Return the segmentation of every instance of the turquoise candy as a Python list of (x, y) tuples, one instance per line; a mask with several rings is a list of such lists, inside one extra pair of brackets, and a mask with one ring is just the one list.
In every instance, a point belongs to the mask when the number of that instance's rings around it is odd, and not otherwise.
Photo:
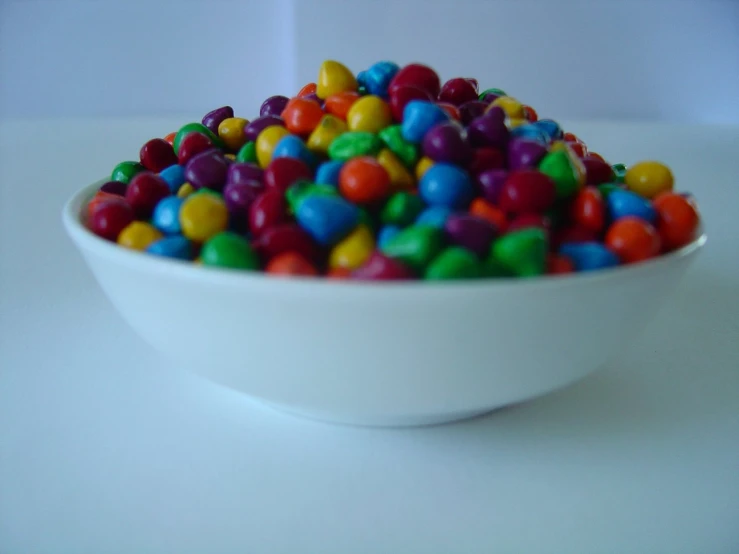
[(443, 229), (452, 212), (448, 208), (441, 206), (432, 206), (425, 209), (417, 218), (415, 222), (416, 225), (421, 225), (430, 226)]
[(438, 254), (444, 248), (444, 232), (440, 229), (428, 226), (413, 225), (402, 230), (393, 236), (382, 248), (382, 252), (386, 255), (402, 262), (421, 274), (426, 267)]
[(556, 121), (549, 119), (541, 119), (531, 124), (537, 127), (540, 131), (544, 133), (547, 138), (551, 141), (556, 140), (560, 140), (563, 136), (563, 131), (560, 126)]
[(389, 85), (391, 81), (400, 68), (397, 64), (389, 61), (381, 61), (374, 64), (366, 71), (362, 72), (362, 81), (359, 83), (366, 88), (368, 93), (374, 95), (379, 96), (383, 98), (387, 98)]
[(536, 124), (525, 124), (516, 127), (510, 130), (510, 136), (514, 138), (523, 138), (536, 141), (541, 144), (545, 145), (550, 141), (550, 137)]
[(400, 227), (393, 225), (386, 225), (380, 229), (377, 240), (377, 246), (381, 249), (394, 237), (401, 231)]
[(445, 110), (433, 103), (427, 101), (417, 100), (413, 100), (407, 103), (403, 111), (403, 120), (401, 125), (402, 135), (405, 140), (416, 144), (421, 143), (426, 133), (434, 126), (439, 123), (449, 120), (449, 116)]
[(546, 269), (547, 247), (547, 239), (545, 231), (539, 228), (527, 228), (510, 232), (497, 239), (491, 246), (491, 257), (501, 266), (515, 275), (523, 277), (531, 277), (543, 274)]
[(287, 157), (288, 158), (294, 158), (302, 161), (310, 167), (314, 167), (317, 161), (315, 155), (308, 149), (306, 145), (300, 137), (293, 135), (287, 135), (277, 142), (272, 153), (272, 159)]
[(419, 194), (428, 205), (445, 207), (451, 209), (462, 209), (468, 206), (474, 195), (474, 188), (468, 173), (464, 170), (455, 165), (444, 163), (435, 163), (422, 176), (419, 185)]
[(176, 235), (162, 238), (149, 245), (146, 250), (149, 253), (159, 256), (190, 261), (193, 257), (193, 245), (188, 239), (180, 235)]
[(381, 139), (376, 135), (372, 133), (361, 131), (355, 131), (353, 132), (345, 132), (334, 139), (328, 148), (328, 155), (332, 160), (347, 161), (358, 156), (374, 156), (381, 150), (383, 143)]
[(618, 189), (620, 190), (613, 190), (606, 196), (606, 202), (609, 215), (612, 221), (625, 217), (631, 216), (639, 218), (649, 223), (653, 223), (656, 221), (657, 213), (650, 201), (630, 191)]
[(167, 183), (172, 193), (176, 194), (179, 189), (185, 182), (185, 169), (183, 166), (175, 164), (168, 167), (159, 172), (159, 176), (163, 178)]
[(154, 210), (152, 217), (152, 224), (160, 231), (166, 235), (177, 235), (181, 233), (181, 227), (179, 218), (180, 208), (186, 199), (175, 196), (169, 196), (159, 201)]
[(332, 246), (348, 235), (358, 224), (360, 217), (359, 209), (353, 204), (338, 196), (331, 196), (320, 194), (309, 194), (299, 202), (295, 212), (296, 218), (300, 226), (307, 232), (320, 244), (326, 246)]
[(620, 263), (617, 256), (603, 245), (597, 242), (584, 242), (582, 243), (566, 243), (561, 246), (559, 252), (571, 260), (574, 266), (576, 271), (581, 272), (591, 271), (616, 266)]
[(424, 274), (424, 278), (428, 280), (471, 279), (473, 279), (483, 276), (483, 270), (480, 262), (475, 254), (465, 248), (454, 246), (444, 249), (429, 265)]
[(624, 183), (625, 175), (627, 170), (627, 166), (621, 163), (612, 165), (612, 169), (614, 173), (616, 182), (619, 183)]
[(319, 165), (316, 171), (315, 181), (319, 184), (326, 184), (334, 186), (338, 186), (340, 172), (345, 162), (334, 160), (324, 162)]

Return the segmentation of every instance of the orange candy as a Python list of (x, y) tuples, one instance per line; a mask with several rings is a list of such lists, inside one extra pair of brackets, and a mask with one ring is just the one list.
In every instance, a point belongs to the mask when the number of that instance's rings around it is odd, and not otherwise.
[(173, 132), (168, 134), (163, 139), (171, 145), (173, 145), (177, 132)]
[(529, 122), (536, 122), (538, 119), (538, 115), (536, 111), (531, 107), (527, 105), (524, 105), (523, 107), (526, 118)]
[(342, 195), (350, 201), (359, 204), (367, 204), (384, 199), (390, 194), (390, 178), (386, 170), (373, 157), (357, 157), (346, 162), (339, 173), (339, 189)]
[(565, 274), (574, 272), (574, 265), (570, 259), (563, 255), (549, 254), (547, 258), (547, 274)]
[(310, 134), (315, 128), (323, 117), (324, 113), (320, 106), (316, 101), (304, 98), (297, 97), (290, 100), (281, 115), (285, 123), (286, 128), (292, 133), (305, 136)]
[(348, 111), (351, 107), (360, 97), (358, 93), (351, 91), (345, 91), (329, 96), (325, 101), (324, 106), (325, 112), (344, 120), (346, 120)]
[(505, 213), (493, 204), (481, 198), (477, 198), (472, 203), (470, 207), (470, 213), (495, 225), (499, 232), (505, 231), (508, 223)]
[(580, 226), (587, 229), (598, 233), (603, 229), (605, 222), (605, 205), (600, 191), (595, 186), (587, 186), (578, 192), (571, 206), (570, 216), (572, 220)]
[(437, 103), (438, 107), (442, 108), (451, 118), (457, 121), (461, 120), (461, 116), (458, 108), (454, 105), (450, 103), (442, 102)]
[(122, 196), (102, 191), (98, 191), (94, 196), (89, 202), (87, 207), (88, 213), (88, 217), (91, 216), (94, 210), (100, 203), (111, 200), (116, 201), (124, 201)]
[(568, 145), (572, 150), (579, 158), (583, 158), (588, 155), (588, 151), (586, 145), (579, 141), (566, 141)]
[(316, 93), (317, 89), (317, 84), (312, 82), (307, 84), (301, 88), (297, 95), (299, 97), (304, 97)]
[(620, 258), (623, 263), (635, 263), (655, 257), (659, 254), (661, 246), (660, 236), (651, 224), (637, 217), (629, 216), (618, 220), (611, 225), (605, 237), (605, 245)]
[(296, 276), (315, 276), (319, 274), (316, 268), (301, 255), (297, 252), (287, 251), (273, 258), (267, 265), (265, 271), (273, 275)]
[(326, 278), (339, 280), (343, 279), (347, 279), (351, 277), (352, 271), (351, 269), (344, 267), (337, 267), (329, 270), (326, 274)]
[(657, 212), (657, 230), (662, 241), (664, 249), (669, 251), (685, 245), (694, 240), (699, 224), (700, 218), (694, 202), (674, 192), (665, 192), (658, 195), (653, 201), (653, 205)]

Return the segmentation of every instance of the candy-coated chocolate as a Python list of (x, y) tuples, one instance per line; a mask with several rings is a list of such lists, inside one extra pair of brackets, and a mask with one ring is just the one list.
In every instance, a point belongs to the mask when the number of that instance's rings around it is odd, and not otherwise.
[(177, 197), (184, 198), (195, 192), (195, 188), (191, 184), (187, 183), (183, 183), (180, 187), (177, 192)]
[(428, 130), (424, 136), (422, 145), (424, 155), (429, 158), (437, 162), (445, 162), (465, 167), (472, 160), (473, 152), (472, 148), (467, 140), (466, 132), (462, 126), (455, 122), (448, 121), (440, 123)]
[(164, 140), (170, 144), (171, 145), (173, 145), (175, 137), (176, 137), (176, 132), (172, 132), (166, 135), (165, 134)]
[(464, 103), (459, 106), (460, 120), (463, 125), (468, 125), (476, 118), (484, 114), (488, 104), (478, 100), (473, 100)]
[(527, 139), (538, 142), (544, 146), (548, 145), (550, 141), (546, 134), (536, 125), (528, 123), (526, 120), (509, 120), (508, 125), (511, 137), (521, 139)]
[(400, 69), (398, 65), (390, 61), (381, 61), (374, 64), (363, 73), (361, 83), (366, 89), (369, 94), (384, 97), (388, 96), (388, 90), (391, 82)]
[(117, 238), (117, 242), (119, 245), (129, 249), (143, 251), (152, 243), (162, 238), (162, 234), (154, 227), (150, 224), (142, 221), (133, 221), (120, 231)]
[(446, 223), (452, 212), (449, 208), (442, 206), (432, 206), (427, 208), (422, 212), (420, 213), (415, 222), (415, 225), (422, 225), (429, 226), (441, 229), (445, 227)]
[(497, 88), (489, 88), (478, 94), (479, 100), (483, 101), (489, 104), (499, 97), (508, 95), (501, 89)]
[(340, 172), (343, 166), (344, 162), (337, 160), (331, 160), (321, 163), (317, 168), (315, 176), (315, 182), (321, 184), (330, 184), (328, 185), (338, 186)]
[(493, 224), (499, 233), (504, 232), (507, 228), (507, 224), (508, 222), (506, 214), (493, 203), (478, 197), (470, 205), (469, 213), (485, 220)]
[(140, 158), (141, 164), (148, 170), (157, 173), (168, 167), (178, 163), (178, 159), (171, 144), (162, 139), (158, 138), (154, 138), (145, 143), (140, 150)]
[(491, 169), (478, 174), (476, 178), (476, 182), (477, 188), (484, 199), (495, 205), (499, 203), (500, 194), (503, 188), (509, 172), (504, 169)]
[(239, 162), (238, 161), (230, 164), (227, 171), (226, 180), (227, 184), (236, 183), (248, 183), (261, 189), (261, 183), (264, 181), (265, 171), (254, 163), (248, 162)]
[(134, 176), (139, 173), (146, 170), (140, 163), (132, 161), (124, 161), (115, 166), (111, 174), (111, 180), (125, 183), (129, 183)]
[(379, 132), (378, 136), (393, 153), (407, 168), (412, 169), (418, 160), (419, 154), (419, 148), (414, 144), (407, 141), (403, 138), (401, 125), (391, 125)]
[(281, 116), (284, 121), (285, 127), (292, 133), (308, 137), (318, 124), (324, 115), (321, 105), (316, 101), (306, 98), (301, 98), (297, 97), (290, 100), (287, 105)]
[(610, 165), (609, 165), (601, 159), (589, 155), (582, 159), (582, 160), (586, 173), (586, 183), (589, 185), (597, 185), (612, 182), (615, 176)]
[(265, 268), (265, 272), (278, 276), (299, 276), (310, 277), (318, 275), (318, 270), (311, 263), (298, 253), (290, 251), (291, 252), (285, 252), (275, 257), (269, 262)]
[(578, 192), (573, 201), (570, 210), (570, 218), (576, 224), (589, 229), (597, 233), (601, 232), (604, 227), (606, 214), (605, 203), (599, 189), (593, 186), (587, 186)]
[(88, 223), (90, 230), (97, 235), (105, 239), (112, 241), (116, 241), (121, 231), (134, 221), (135, 217), (135, 213), (128, 203), (121, 198), (104, 201), (95, 206), (91, 211)]
[(171, 192), (175, 194), (186, 181), (185, 173), (185, 169), (182, 165), (174, 164), (160, 171), (159, 175), (168, 185)]
[(556, 197), (556, 189), (553, 180), (548, 176), (538, 171), (529, 169), (519, 169), (509, 173), (499, 194), (498, 201), (500, 208), (509, 213), (521, 214), (526, 213), (543, 213), (551, 207)]
[(218, 133), (218, 129), (221, 122), (226, 119), (234, 117), (234, 109), (230, 106), (224, 106), (207, 113), (202, 120), (202, 124), (214, 133)]
[(615, 178), (615, 182), (620, 183), (624, 183), (625, 175), (627, 171), (627, 167), (623, 164), (613, 164), (612, 167), (614, 174)]
[(385, 255), (400, 261), (421, 274), (431, 261), (440, 253), (444, 246), (444, 234), (443, 230), (431, 226), (415, 224), (400, 231), (385, 244), (382, 250)]
[(297, 97), (306, 97), (311, 96), (316, 94), (317, 88), (317, 84), (312, 82), (303, 86), (298, 92)]
[(337, 137), (347, 131), (347, 125), (343, 120), (331, 115), (325, 115), (310, 135), (306, 143), (308, 148), (312, 152), (317, 153), (322, 155), (326, 155), (330, 146)]
[(316, 260), (317, 254), (317, 246), (309, 234), (298, 225), (294, 223), (286, 223), (273, 226), (264, 231), (261, 235), (253, 244), (253, 246), (262, 258), (268, 261), (286, 252), (295, 252), (299, 254), (307, 260), (312, 262)]
[(521, 277), (531, 277), (543, 274), (546, 269), (547, 245), (547, 236), (543, 230), (536, 228), (526, 228), (505, 234), (497, 239), (492, 245), (490, 256), (502, 266), (514, 274)]
[(488, 252), (491, 244), (497, 233), (497, 229), (493, 224), (486, 220), (477, 216), (463, 213), (450, 215), (445, 224), (445, 230), (450, 242), (464, 248), (469, 251), (473, 252), (483, 258)]
[(285, 157), (297, 159), (302, 161), (311, 167), (315, 165), (317, 161), (315, 156), (308, 148), (300, 137), (292, 135), (287, 135), (280, 139), (275, 146), (272, 152), (272, 160), (279, 158)]
[(525, 115), (522, 104), (514, 98), (509, 96), (501, 96), (494, 100), (491, 105), (501, 107), (510, 119), (525, 119)]
[(660, 236), (652, 225), (641, 219), (634, 217), (624, 217), (613, 223), (609, 228), (605, 237), (605, 245), (620, 258), (621, 262), (627, 264), (643, 261), (658, 255), (661, 248)]
[(277, 125), (272, 125), (262, 130), (257, 138), (255, 147), (256, 151), (257, 161), (262, 168), (266, 168), (269, 163), (272, 159), (274, 149), (278, 142), (283, 138), (291, 134), (285, 127)]
[(303, 161), (299, 159), (290, 157), (275, 157), (270, 163), (264, 171), (264, 183), (266, 188), (274, 188), (282, 193), (286, 192), (288, 188), (296, 182), (301, 181), (309, 181), (313, 178), (313, 173), (309, 166)]
[(535, 121), (535, 125), (545, 134), (550, 141), (557, 140), (561, 140), (563, 137), (563, 132), (560, 126), (557, 122), (550, 119), (539, 119)]
[(475, 254), (464, 248), (457, 246), (452, 246), (443, 250), (440, 254), (435, 257), (425, 270), (424, 277), (427, 280), (472, 279), (480, 278), (483, 272), (481, 263)]
[(338, 61), (328, 60), (323, 62), (320, 68), (317, 83), (316, 93), (319, 98), (325, 99), (334, 94), (346, 91), (356, 91), (358, 86), (357, 80), (352, 72), (345, 66)]
[(232, 117), (223, 120), (218, 127), (218, 135), (223, 141), (226, 147), (233, 152), (237, 152), (247, 141), (244, 132), (245, 127), (250, 122), (243, 118)]
[(389, 106), (383, 99), (378, 96), (372, 95), (367, 95), (354, 102), (348, 111), (346, 119), (348, 127), (351, 131), (364, 131), (373, 133), (377, 133), (392, 123), (392, 117)]
[(674, 184), (674, 178), (671, 171), (668, 167), (661, 163), (653, 161), (644, 161), (635, 164), (628, 168), (624, 177), (624, 181), (629, 189), (643, 197), (651, 199), (655, 197), (661, 193), (671, 191)]
[(358, 225), (355, 229), (333, 247), (329, 255), (328, 264), (329, 268), (343, 267), (352, 270), (357, 269), (363, 265), (373, 252), (375, 247), (375, 242), (372, 232), (364, 225)]
[(320, 245), (331, 246), (337, 243), (350, 233), (357, 225), (360, 215), (359, 209), (355, 205), (340, 197), (314, 194), (306, 197), (298, 205), (295, 215), (298, 222)]
[(419, 159), (415, 167), (415, 173), (416, 179), (420, 181), (420, 180), (431, 167), (433, 167), (434, 163), (432, 159), (425, 157), (421, 157), (423, 158)]
[(192, 132), (183, 137), (179, 144), (178, 157), (178, 164), (185, 167), (190, 160), (197, 155), (205, 151), (215, 148), (211, 139), (202, 133)]
[(412, 100), (406, 104), (403, 113), (403, 120), (401, 126), (403, 139), (416, 144), (421, 143), (426, 133), (437, 124), (448, 120), (449, 116), (445, 111), (433, 103), (419, 100)]
[(425, 205), (423, 201), (418, 195), (407, 192), (396, 192), (387, 201), (380, 214), (380, 218), (383, 224), (404, 227), (412, 224), (424, 209)]
[(485, 147), (474, 148), (471, 162), (468, 167), (468, 171), (474, 178), (483, 172), (488, 170), (504, 168), (506, 163), (505, 156), (501, 150), (497, 148)]
[(476, 118), (468, 125), (467, 130), (468, 140), (473, 147), (492, 147), (505, 149), (509, 140), (510, 132), (505, 123), (505, 113), (500, 107), (495, 106), (480, 117)]
[(260, 108), (260, 117), (269, 116), (280, 116), (290, 99), (285, 96), (279, 95), (275, 95), (266, 99), (262, 104)]
[(195, 193), (187, 197), (181, 205), (179, 213), (179, 221), (182, 233), (187, 238), (196, 242), (203, 242), (227, 228), (228, 222), (228, 211), (224, 200), (215, 194), (199, 194)]
[(249, 206), (248, 221), (249, 229), (253, 236), (257, 238), (268, 229), (287, 220), (288, 216), (287, 211), (287, 204), (284, 195), (278, 190), (272, 188), (261, 193)]
[(575, 267), (571, 260), (564, 255), (556, 254), (549, 254), (547, 261), (547, 269), (546, 273), (554, 275), (574, 273)]
[(461, 119), (461, 115), (458, 108), (454, 105), (449, 103), (443, 102), (436, 102), (436, 105), (444, 110), (447, 114), (451, 120), (459, 122)]
[(339, 176), (339, 189), (344, 197), (355, 204), (368, 204), (382, 200), (390, 194), (390, 177), (385, 169), (376, 159), (367, 156), (354, 158), (344, 163)]
[(474, 189), (470, 178), (466, 171), (456, 166), (445, 163), (436, 163), (424, 173), (419, 183), (419, 194), (428, 205), (437, 206), (443, 206), (452, 209), (467, 208), (474, 195)]
[(171, 194), (168, 184), (159, 176), (148, 171), (139, 173), (132, 178), (127, 187), (125, 198), (134, 211), (138, 219), (148, 219), (152, 214), (158, 202)]
[(234, 269), (251, 270), (255, 270), (259, 269), (259, 261), (257, 256), (249, 244), (247, 240), (237, 234), (228, 231), (224, 231), (214, 235), (207, 240), (201, 248), (199, 257), (203, 265), (207, 266)]
[(374, 251), (361, 267), (352, 273), (352, 278), (358, 280), (380, 281), (397, 280), (405, 280), (412, 279), (414, 276), (410, 268), (398, 260), (392, 258), (383, 254), (379, 251)]
[(285, 194), (285, 198), (289, 208), (290, 213), (295, 213), (301, 201), (311, 195), (319, 195), (335, 197), (340, 196), (337, 188), (331, 185), (312, 183), (305, 181), (299, 181), (290, 187)]
[(389, 104), (393, 119), (398, 122), (403, 121), (405, 107), (410, 102), (416, 100), (421, 101), (432, 102), (436, 99), (430, 95), (426, 90), (413, 86), (400, 86), (390, 91)]
[(564, 198), (569, 197), (576, 193), (585, 183), (584, 167), (582, 167), (582, 163), (573, 156), (570, 152), (563, 150), (551, 151), (540, 160), (538, 167), (539, 171), (549, 176), (554, 181), (558, 198)]
[(220, 150), (214, 148), (198, 154), (189, 161), (185, 169), (185, 177), (187, 181), (197, 189), (203, 188), (207, 188), (215, 190), (222, 190), (226, 180), (229, 165), (229, 161)]
[(521, 169), (536, 168), (538, 164), (547, 153), (547, 147), (539, 141), (523, 138), (514, 138), (509, 143), (507, 156), (508, 166), (510, 170)]
[(192, 244), (187, 238), (178, 235), (165, 237), (151, 243), (146, 249), (148, 253), (159, 256), (164, 257), (183, 260), (192, 260), (194, 249)]
[(607, 197), (606, 202), (610, 219), (614, 221), (624, 217), (631, 216), (640, 218), (650, 223), (656, 222), (657, 213), (654, 207), (649, 201), (629, 190), (614, 190)]
[(389, 148), (383, 148), (377, 156), (377, 161), (386, 171), (390, 179), (391, 188), (396, 190), (401, 189), (411, 189), (415, 184), (415, 180), (413, 176)]
[(570, 259), (577, 272), (584, 272), (597, 270), (615, 266), (619, 264), (619, 260), (618, 256), (601, 243), (595, 242), (583, 242), (579, 243), (566, 243), (561, 245), (559, 253)]
[(672, 192), (664, 192), (656, 197), (653, 204), (658, 214), (657, 223), (657, 229), (662, 241), (663, 248), (669, 251), (683, 246), (694, 240), (698, 231), (700, 220), (696, 205), (691, 199)]
[(256, 145), (254, 141), (249, 141), (244, 144), (239, 151), (236, 156), (234, 161), (239, 162), (258, 163), (258, 159), (256, 153)]
[(330, 96), (325, 100), (324, 107), (325, 112), (338, 118), (344, 121), (346, 121), (348, 113), (353, 104), (361, 98), (360, 94), (353, 91), (345, 91)]
[(476, 89), (473, 83), (466, 79), (462, 78), (453, 78), (444, 83), (439, 94), (438, 99), (443, 102), (447, 102), (456, 106), (460, 106), (467, 102), (479, 100)]
[(342, 134), (333, 141), (328, 149), (328, 155), (333, 160), (346, 161), (359, 156), (374, 156), (379, 152), (383, 145), (382, 140), (376, 135), (372, 133), (356, 131), (358, 132), (347, 132)]
[(400, 232), (401, 228), (397, 226), (393, 225), (384, 225), (380, 230), (377, 237), (377, 244), (378, 248), (382, 249), (396, 234)]
[(124, 197), (127, 188), (127, 184), (119, 181), (109, 181), (100, 186), (99, 191), (118, 196)]
[(389, 91), (392, 96), (395, 89), (404, 86), (413, 86), (421, 89), (428, 93), (433, 99), (438, 98), (441, 88), (441, 82), (436, 72), (431, 68), (425, 65), (417, 63), (413, 63), (401, 68), (395, 75), (391, 81), (389, 87)]
[[(285, 127), (285, 122), (279, 115), (272, 114), (268, 115), (265, 115), (251, 121), (244, 128), (244, 136), (247, 142), (256, 142), (257, 139), (260, 133), (268, 127), (275, 126)], [(243, 161), (250, 161), (248, 160), (240, 160)]]
[(249, 209), (251, 205), (262, 192), (261, 183), (253, 181), (228, 183), (224, 188), (223, 196), (229, 215), (229, 222), (231, 226), (241, 230), (246, 230), (248, 223)]
[(179, 219), (180, 209), (185, 199), (175, 196), (169, 196), (159, 201), (154, 210), (152, 217), (152, 224), (165, 235), (176, 235), (181, 233), (181, 227)]
[[(219, 148), (223, 148), (224, 144), (217, 134), (201, 123), (189, 123), (180, 128), (175, 137), (173, 144), (173, 150), (180, 156), (180, 146), (183, 139), (189, 134), (194, 132), (205, 135), (210, 140), (213, 145)], [(181, 159), (180, 162), (182, 164)]]
[(522, 229), (533, 228), (537, 228), (543, 230), (549, 237), (549, 231), (551, 224), (546, 215), (534, 213), (526, 213), (517, 215), (510, 220), (507, 225), (506, 232), (511, 232)]

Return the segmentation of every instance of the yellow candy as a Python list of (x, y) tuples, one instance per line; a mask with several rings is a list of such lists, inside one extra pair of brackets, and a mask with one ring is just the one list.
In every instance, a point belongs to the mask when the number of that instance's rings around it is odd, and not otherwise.
[(326, 154), (330, 145), (338, 136), (347, 131), (347, 126), (345, 122), (338, 118), (332, 115), (324, 115), (316, 127), (309, 136), (307, 143), (308, 149), (314, 152)]
[(416, 179), (420, 181), (420, 180), (429, 168), (433, 166), (434, 162), (429, 158), (424, 156), (418, 161), (416, 165), (415, 170)]
[(162, 238), (163, 235), (154, 227), (151, 224), (140, 221), (134, 221), (124, 228), (120, 233), (117, 239), (117, 243), (122, 246), (131, 249), (143, 251), (152, 243)]
[(330, 60), (326, 60), (320, 66), (316, 93), (319, 98), (324, 99), (336, 93), (347, 91), (356, 91), (358, 87), (357, 80), (351, 71), (341, 63)]
[(185, 198), (191, 194), (195, 191), (194, 187), (189, 183), (185, 182), (180, 187), (177, 192), (177, 197), (181, 198)]
[(265, 128), (259, 134), (257, 138), (255, 147), (256, 151), (257, 160), (260, 166), (264, 168), (269, 164), (272, 158), (272, 153), (277, 143), (284, 137), (291, 133), (285, 127), (277, 125), (273, 125)]
[(495, 106), (500, 106), (506, 113), (510, 119), (524, 119), (526, 118), (523, 106), (519, 101), (512, 97), (506, 96), (502, 96), (497, 98), (492, 102), (490, 107)]
[(246, 138), (244, 134), (244, 127), (248, 124), (248, 120), (234, 117), (225, 119), (218, 125), (218, 135), (224, 142), (228, 149), (235, 151), (237, 151), (246, 143)]
[(365, 225), (359, 225), (356, 229), (334, 247), (331, 252), (329, 258), (329, 265), (330, 269), (343, 268), (351, 270), (358, 268), (367, 260), (374, 250), (375, 244), (373, 236), (370, 230)]
[(670, 169), (664, 164), (654, 161), (642, 161), (628, 168), (624, 177), (624, 181), (628, 188), (635, 193), (645, 198), (651, 199), (664, 192), (673, 190), (674, 181), (674, 177)]
[(396, 189), (405, 189), (412, 188), (416, 182), (411, 174), (393, 152), (386, 148), (381, 150), (377, 157), (378, 163), (384, 167), (390, 178), (391, 186)]
[(378, 96), (370, 95), (362, 97), (351, 105), (347, 113), (347, 123), (350, 131), (362, 131), (374, 133), (378, 133), (383, 129), (392, 123), (392, 117), (390, 109), (387, 103)]
[(224, 157), (232, 161), (235, 161), (236, 159), (236, 155), (231, 153), (228, 153), (224, 154)]
[(517, 118), (513, 119), (509, 118), (507, 122), (507, 124), (510, 129), (529, 123), (528, 120), (524, 119), (519, 119)]
[(228, 221), (228, 213), (225, 203), (218, 195), (207, 193), (196, 193), (187, 197), (180, 209), (179, 219), (183, 235), (192, 241), (203, 242), (222, 231), (226, 230)]

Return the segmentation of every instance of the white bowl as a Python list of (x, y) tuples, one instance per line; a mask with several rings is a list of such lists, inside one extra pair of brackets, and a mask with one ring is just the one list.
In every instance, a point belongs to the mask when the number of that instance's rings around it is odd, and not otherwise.
[(85, 206), (101, 183), (96, 183), (78, 192), (64, 207), (64, 225), (101, 286), (122, 316), (147, 342), (180, 365), (210, 379), (295, 414), (337, 423), (390, 426), (433, 424), (466, 418), (550, 392), (584, 377), (618, 354), (650, 322), (707, 239), (704, 235), (676, 252), (636, 265), (571, 276), (555, 276), (524, 280), (508, 279), (431, 283), (427, 282), (370, 283), (277, 278), (258, 273), (209, 268), (130, 251), (95, 236), (80, 222)]

